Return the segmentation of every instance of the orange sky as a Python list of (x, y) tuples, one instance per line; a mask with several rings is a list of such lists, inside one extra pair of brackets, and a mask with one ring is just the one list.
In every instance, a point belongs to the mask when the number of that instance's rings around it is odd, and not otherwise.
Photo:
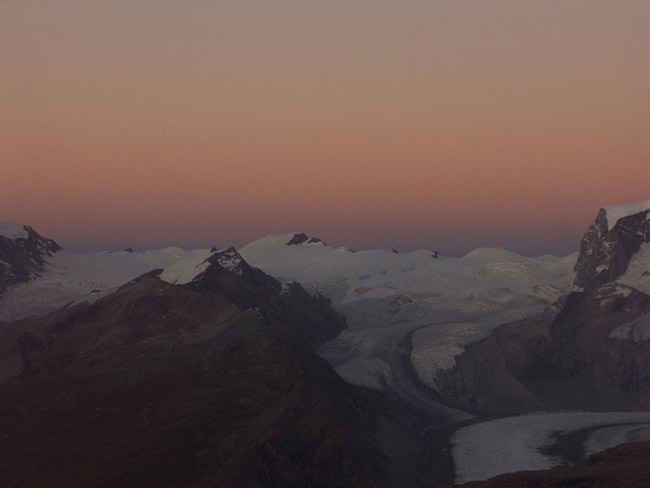
[(578, 248), (579, 238), (602, 205), (650, 199), (650, 3), (646, 1), (364, 1), (240, 1), (176, 0), (88, 1), (10, 0), (0, 3), (0, 219), (27, 222), (70, 249), (133, 247), (239, 245), (266, 234), (300, 230), (349, 247), (435, 248), (456, 255), (480, 246), (502, 246), (525, 254), (567, 253)]

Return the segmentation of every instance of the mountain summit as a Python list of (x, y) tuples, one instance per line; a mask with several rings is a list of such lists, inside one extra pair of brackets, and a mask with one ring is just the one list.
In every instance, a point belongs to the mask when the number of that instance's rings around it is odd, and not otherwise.
[(650, 243), (650, 201), (621, 205), (602, 208), (594, 221), (586, 232), (582, 240), (580, 254), (575, 267), (576, 276), (575, 281), (576, 286), (586, 288), (595, 288), (605, 283), (615, 281), (625, 273), (634, 257), (641, 249), (643, 245)]
[(0, 222), (0, 295), (4, 293), (9, 287), (26, 282), (35, 277), (42, 271), (47, 257), (51, 257), (62, 249), (55, 241), (41, 236), (29, 226), (13, 222)]
[(496, 330), (492, 336), (468, 347), (466, 353), (457, 359), (455, 369), (449, 375), (439, 375), (445, 397), (462, 408), (507, 412), (562, 409), (579, 410), (642, 410), (650, 408), (650, 261), (650, 202), (602, 208), (582, 239), (581, 250), (575, 269), (574, 290), (559, 300), (541, 316), (504, 325)]

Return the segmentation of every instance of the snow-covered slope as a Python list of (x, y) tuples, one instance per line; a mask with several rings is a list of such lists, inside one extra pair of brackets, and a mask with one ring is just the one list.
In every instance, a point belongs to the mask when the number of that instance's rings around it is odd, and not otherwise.
[[(435, 389), (433, 378), (438, 369), (452, 366), (454, 357), (462, 352), (463, 346), (486, 336), (497, 325), (538, 313), (570, 289), (573, 278), (572, 270), (577, 254), (562, 258), (548, 255), (535, 258), (524, 257), (502, 249), (478, 249), (461, 258), (445, 257), (434, 251), (423, 250), (407, 253), (398, 253), (392, 250), (374, 250), (353, 252), (346, 248), (328, 246), (319, 240), (296, 239), (302, 233), (266, 237), (241, 248), (240, 253), (248, 262), (283, 281), (297, 280), (307, 288), (331, 298), (334, 305), (347, 317), (349, 326), (337, 339), (321, 348), (321, 354), (333, 364), (340, 375), (351, 382), (378, 388), (386, 387), (399, 390), (409, 389), (404, 371), (398, 371), (406, 353), (420, 379)], [(407, 343), (413, 340), (413, 353)]]
[(607, 222), (608, 226), (608, 230), (611, 230), (621, 218), (636, 214), (644, 211), (650, 209), (650, 200), (647, 201), (623, 204), (603, 207), (603, 209), (606, 213)]
[(355, 252), (343, 247), (334, 248), (319, 242), (314, 244), (286, 245), (295, 234), (271, 236), (253, 242), (240, 249), (242, 256), (250, 263), (286, 281), (293, 280), (312, 285), (315, 290), (324, 291), (335, 297), (335, 301), (344, 304), (367, 298), (383, 298), (406, 293), (425, 293), (447, 298), (474, 298), (483, 297), (502, 302), (516, 296), (526, 295), (546, 300), (553, 300), (566, 289), (572, 277), (570, 267), (574, 264), (577, 254), (563, 258), (547, 255), (536, 258), (527, 258), (503, 249), (485, 248), (474, 250), (462, 258), (445, 257), (434, 251), (425, 250), (403, 253), (383, 249)]
[(28, 237), (28, 233), (24, 225), (19, 223), (13, 222), (0, 222), (0, 236), (13, 240), (18, 238), (22, 238), (26, 239)]
[(4, 294), (7, 290), (19, 284), (27, 282), (39, 276), (47, 260), (61, 250), (60, 246), (52, 240), (41, 236), (29, 226), (13, 222), (0, 222), (0, 296)]
[(197, 250), (189, 251), (174, 246), (162, 250), (139, 252), (132, 251), (83, 253), (77, 253), (62, 251), (50, 257), (39, 277), (10, 289), (0, 300), (0, 321), (9, 321), (42, 315), (72, 303), (97, 299), (140, 275), (158, 269), (163, 270), (160, 277), (171, 283), (187, 283), (204, 270), (207, 265), (206, 259), (213, 254), (213, 250)]
[(610, 338), (630, 341), (638, 343), (646, 341), (650, 339), (650, 314), (644, 314), (639, 317), (618, 327), (611, 332), (609, 336)]
[(629, 263), (626, 272), (618, 280), (619, 283), (635, 288), (649, 295), (650, 295), (650, 242), (641, 245), (640, 249), (632, 258)]

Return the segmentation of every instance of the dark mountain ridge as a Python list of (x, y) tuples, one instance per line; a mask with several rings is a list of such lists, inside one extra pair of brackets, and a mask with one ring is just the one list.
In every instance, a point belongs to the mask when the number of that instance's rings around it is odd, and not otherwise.
[(49, 257), (63, 249), (52, 239), (44, 238), (29, 226), (22, 226), (15, 224), (18, 231), (15, 235), (6, 236), (0, 233), (0, 296), (10, 287), (25, 282), (38, 275), (42, 270), (48, 256)]
[(339, 486), (343, 487), (430, 486), (434, 467), (427, 439), (419, 433), (429, 417), (404, 405), (396, 397), (346, 384), (312, 348), (345, 325), (322, 297), (311, 297), (298, 285), (283, 286), (269, 276), (249, 266), (232, 250), (214, 255), (207, 270), (186, 286), (172, 285), (150, 273), (120, 287), (116, 292), (91, 304), (82, 304), (27, 323), (9, 324), (0, 331), (0, 485), (5, 486), (81, 486), (272, 487)]

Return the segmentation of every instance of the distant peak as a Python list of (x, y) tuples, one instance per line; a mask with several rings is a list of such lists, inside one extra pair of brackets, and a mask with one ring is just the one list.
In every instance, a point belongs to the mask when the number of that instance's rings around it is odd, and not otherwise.
[(311, 238), (304, 233), (295, 233), (291, 238), (285, 245), (290, 246), (304, 244), (320, 244), (324, 246), (327, 244), (320, 239), (316, 237), (311, 237)]
[(293, 234), (292, 238), (285, 244), (288, 246), (297, 245), (305, 243), (309, 238), (306, 234), (302, 233), (295, 233), (297, 234)]
[(496, 247), (490, 247), (488, 248), (478, 248), (473, 250), (466, 255), (465, 258), (507, 258), (505, 259), (521, 258), (522, 256), (518, 254), (508, 250), (502, 248)]
[(223, 251), (213, 254), (216, 258), (219, 265), (224, 268), (237, 273), (241, 275), (241, 264), (243, 259), (239, 253), (233, 246)]
[[(27, 241), (29, 246), (33, 247), (33, 251), (50, 256), (54, 253), (63, 250), (54, 240), (43, 237), (30, 226), (15, 222), (0, 222), (0, 237), (12, 241)], [(19, 245), (24, 247), (24, 243)]]

